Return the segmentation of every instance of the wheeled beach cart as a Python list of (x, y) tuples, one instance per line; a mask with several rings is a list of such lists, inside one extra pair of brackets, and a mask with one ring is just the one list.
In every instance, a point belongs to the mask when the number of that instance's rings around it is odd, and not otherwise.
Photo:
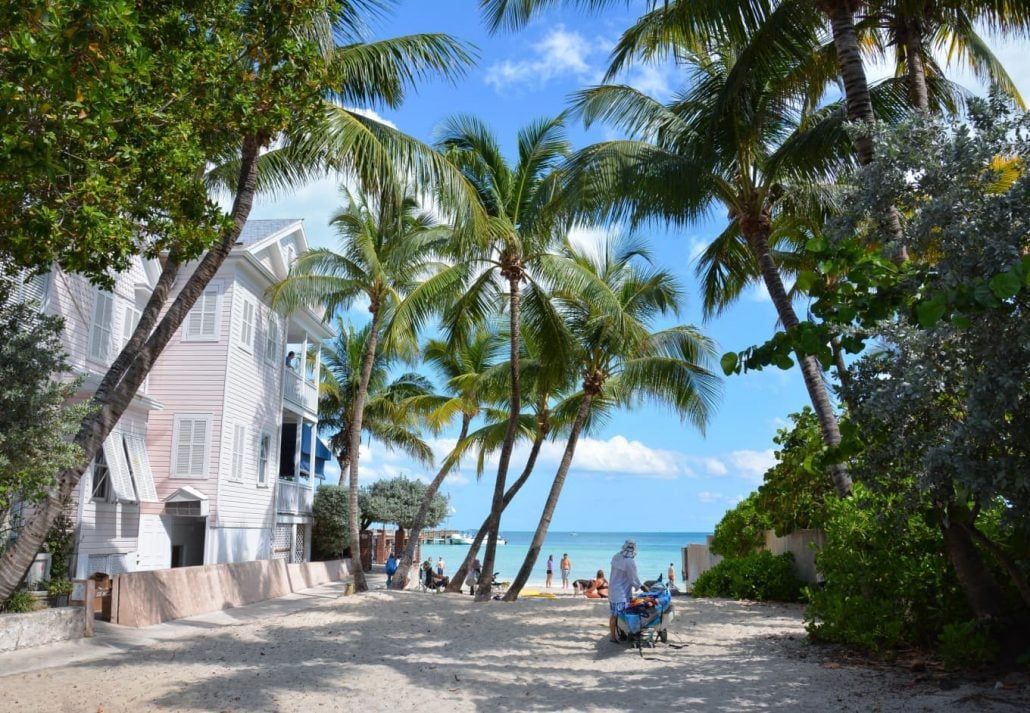
[(668, 625), (672, 622), (674, 615), (670, 592), (662, 584), (655, 584), (649, 592), (630, 601), (626, 609), (618, 615), (617, 624), (620, 634), (620, 638), (624, 636), (632, 646), (636, 647), (642, 655), (644, 646), (654, 648), (656, 639), (664, 643), (668, 643)]

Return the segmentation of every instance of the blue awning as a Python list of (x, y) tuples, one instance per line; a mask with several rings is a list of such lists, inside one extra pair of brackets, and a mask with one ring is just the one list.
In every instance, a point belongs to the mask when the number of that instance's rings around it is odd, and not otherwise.
[[(326, 461), (333, 457), (330, 450), (321, 439), (316, 439), (315, 466), (315, 476), (319, 478), (324, 478), (324, 469)], [(310, 455), (310, 450), (311, 432), (312, 426), (309, 424), (303, 424), (301, 444), (302, 461), (306, 461)], [(302, 462), (302, 467), (306, 464)]]

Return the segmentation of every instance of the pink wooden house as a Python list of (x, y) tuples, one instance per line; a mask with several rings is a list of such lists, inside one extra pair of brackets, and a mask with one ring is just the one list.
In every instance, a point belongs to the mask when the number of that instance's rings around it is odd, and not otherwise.
[[(147, 380), (82, 479), (73, 507), (77, 531), (74, 576), (275, 558), (302, 561), (310, 556), (312, 494), (325, 452), (317, 441), (317, 382), (321, 341), (333, 336), (320, 313), (306, 309), (286, 317), (272, 313), (264, 291), (285, 276), (294, 257), (308, 248), (301, 220), (264, 220), (247, 223), (239, 242), (156, 363)], [(140, 260), (117, 278), (113, 291), (98, 290), (82, 278), (56, 270), (24, 286), (23, 296), (40, 299), (45, 310), (65, 318), (65, 344), (75, 371), (85, 377), (81, 395), (88, 396), (133, 329), (161, 270), (156, 261)]]

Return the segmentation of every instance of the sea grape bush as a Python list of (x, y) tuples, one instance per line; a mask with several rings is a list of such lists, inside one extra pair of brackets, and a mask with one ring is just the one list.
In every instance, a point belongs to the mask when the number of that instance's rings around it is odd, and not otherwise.
[(803, 584), (793, 571), (794, 558), (791, 553), (775, 556), (765, 550), (724, 560), (711, 569), (702, 573), (695, 582), (692, 592), (695, 597), (724, 597), (746, 600), (795, 602), (801, 600)]
[(813, 640), (849, 644), (870, 652), (881, 652), (903, 646), (933, 646), (946, 624), (967, 619), (969, 615), (953, 572), (941, 555), (942, 545), (940, 531), (928, 523), (924, 510), (915, 509), (905, 497), (873, 492), (858, 483), (852, 499), (829, 501), (826, 527), (826, 544), (816, 556), (816, 564), (825, 581), (821, 587), (810, 587), (807, 592), (810, 604), (806, 612), (806, 626)]

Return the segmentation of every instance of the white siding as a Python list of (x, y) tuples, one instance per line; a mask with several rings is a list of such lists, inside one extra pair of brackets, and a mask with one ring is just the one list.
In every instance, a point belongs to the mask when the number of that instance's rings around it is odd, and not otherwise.
[[(259, 487), (257, 474), (258, 462), (255, 436), (261, 433), (273, 434), (269, 456), (269, 483), (278, 471), (278, 433), (281, 409), (280, 361), (265, 361), (263, 348), (249, 351), (241, 348), (229, 349), (225, 384), (224, 423), (242, 426), (247, 434), (239, 479), (233, 479), (228, 471), (223, 472), (219, 488), (219, 527), (270, 528), (274, 517), (274, 487)], [(231, 341), (237, 344), (244, 324), (242, 317), (247, 302), (257, 302), (263, 299), (263, 288), (256, 285), (245, 275), (237, 272), (232, 288), (232, 311), (235, 316), (231, 322)], [(233, 426), (227, 426), (221, 456), (226, 463), (232, 464)]]

